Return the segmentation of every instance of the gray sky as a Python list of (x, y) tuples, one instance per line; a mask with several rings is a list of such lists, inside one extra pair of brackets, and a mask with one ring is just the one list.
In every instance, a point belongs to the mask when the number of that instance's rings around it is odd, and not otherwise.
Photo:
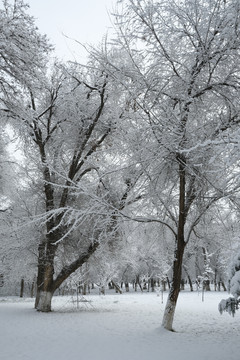
[(77, 40), (82, 43), (97, 44), (101, 41), (106, 32), (111, 32), (111, 27), (112, 25), (109, 16), (116, 4), (116, 0), (25, 0), (30, 6), (28, 13), (32, 15), (36, 18), (36, 24), (42, 34), (46, 34), (55, 46), (55, 52), (58, 57), (67, 60), (71, 60), (75, 59), (81, 62), (85, 62), (86, 58), (86, 54), (82, 47), (72, 40), (67, 39), (63, 34), (65, 34), (69, 37)]

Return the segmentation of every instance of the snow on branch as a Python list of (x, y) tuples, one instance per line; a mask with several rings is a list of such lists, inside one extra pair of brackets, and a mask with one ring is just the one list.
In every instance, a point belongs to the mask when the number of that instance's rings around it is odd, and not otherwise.
[(234, 317), (236, 310), (238, 310), (239, 309), (240, 299), (236, 299), (232, 297), (227, 298), (229, 299), (222, 299), (218, 306), (218, 309), (221, 315), (225, 310), (229, 315), (231, 315)]

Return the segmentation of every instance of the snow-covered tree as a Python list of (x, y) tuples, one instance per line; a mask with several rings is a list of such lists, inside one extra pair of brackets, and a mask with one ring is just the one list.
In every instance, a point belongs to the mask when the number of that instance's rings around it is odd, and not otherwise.
[(48, 42), (46, 36), (40, 34), (35, 25), (33, 17), (29, 16), (27, 13), (28, 6), (23, 0), (13, 0), (15, 1), (2, 0), (0, 8), (0, 32), (1, 36), (0, 49), (0, 97), (4, 95), (8, 97), (8, 93), (13, 94), (17, 94), (22, 87), (28, 87), (35, 83), (36, 78), (40, 78), (45, 70), (45, 66), (48, 60), (48, 55), (52, 48)]
[(115, 46), (103, 54), (95, 53), (96, 57), (108, 64), (107, 71), (110, 76), (128, 91), (129, 103), (128, 119), (132, 119), (131, 127), (135, 129), (135, 133), (130, 132), (129, 140), (135, 153), (132, 159), (141, 168), (144, 179), (144, 194), (148, 193), (148, 199), (141, 209), (136, 208), (132, 216), (136, 221), (157, 222), (165, 225), (172, 235), (172, 239), (175, 243), (175, 252), (172, 268), (173, 274), (171, 287), (162, 323), (164, 328), (172, 330), (173, 320), (180, 287), (184, 251), (202, 217), (216, 204), (224, 209), (224, 197), (234, 197), (239, 189), (239, 179), (235, 173), (239, 140), (239, 38), (240, 12), (239, 1), (227, 1), (222, 0), (180, 1), (129, 0), (122, 2), (122, 12), (116, 16), (116, 25), (120, 33)]
[[(27, 150), (26, 156), (32, 169), (28, 172), (41, 184), (39, 199), (39, 225), (42, 229), (42, 235), (38, 248), (38, 270), (36, 308), (41, 311), (50, 311), (52, 295), (65, 279), (87, 261), (99, 246), (101, 238), (112, 237), (115, 231), (115, 206), (120, 210), (124, 206), (131, 184), (124, 183), (122, 192), (118, 191), (120, 197), (113, 200), (108, 186), (103, 176), (104, 171), (112, 155), (110, 150), (112, 137), (119, 116), (116, 104), (118, 96), (117, 91), (113, 91), (112, 85), (103, 69), (91, 63), (88, 68), (83, 68), (73, 65), (67, 67), (57, 64), (50, 77), (46, 76), (39, 91), (37, 83), (25, 93), (25, 103), (20, 97), (4, 98), (5, 114), (15, 122)], [(61, 267), (61, 261), (59, 257), (64, 251), (63, 247), (65, 242), (77, 244), (77, 251), (70, 260)], [(103, 199), (103, 203), (107, 203), (107, 208), (101, 211), (102, 205), (98, 202), (99, 197)]]
[[(17, 0), (11, 1), (5, 0), (0, 3), (0, 95), (1, 145), (0, 163), (1, 175), (1, 203), (0, 207), (1, 211), (1, 234), (4, 234), (2, 239), (2, 257), (6, 263), (7, 256), (5, 244), (8, 239), (9, 250), (15, 247), (12, 241), (14, 236), (10, 236), (10, 231), (6, 232), (8, 227), (10, 214), (8, 208), (13, 205), (14, 182), (18, 179), (19, 186), (19, 168), (10, 157), (7, 150), (9, 143), (5, 134), (6, 128), (6, 120), (8, 120), (8, 109), (6, 103), (15, 97), (24, 101), (26, 89), (33, 88), (35, 83), (39, 83), (45, 71), (45, 65), (49, 59), (48, 56), (52, 48), (49, 44), (45, 36), (40, 34), (34, 23), (34, 19), (27, 14), (28, 6), (21, 0)], [(11, 268), (16, 269), (12, 264)], [(11, 221), (15, 218), (13, 215)]]

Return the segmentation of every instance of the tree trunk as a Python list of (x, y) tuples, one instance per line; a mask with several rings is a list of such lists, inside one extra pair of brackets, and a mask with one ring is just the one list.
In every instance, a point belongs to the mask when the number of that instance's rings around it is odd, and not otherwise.
[(163, 291), (166, 291), (166, 282), (167, 281), (163, 280), (162, 279), (161, 284)]
[[(169, 290), (170, 290), (171, 286), (171, 283), (168, 277), (167, 278), (167, 282)], [(166, 289), (165, 288), (165, 290), (166, 290)]]
[(116, 293), (122, 294), (122, 291), (118, 284), (116, 284), (112, 279), (111, 281), (112, 283), (114, 288), (115, 288)]
[(181, 290), (185, 290), (185, 282), (183, 278), (181, 281), (181, 289), (180, 287)]
[(221, 279), (220, 282), (222, 285), (224, 291), (227, 291), (227, 289), (223, 281)]
[(182, 267), (182, 263), (185, 244), (181, 241), (178, 241), (178, 247), (175, 253), (175, 258), (173, 266), (173, 278), (171, 286), (166, 305), (162, 322), (162, 325), (166, 330), (173, 331), (173, 326), (172, 328), (173, 323), (174, 315), (178, 297), (180, 290), (181, 281)]
[(204, 280), (203, 283), (204, 291), (211, 291), (210, 284), (210, 280)]
[(189, 275), (188, 274), (188, 279), (190, 287), (190, 291), (193, 292), (193, 287), (191, 279)]
[(151, 278), (151, 291), (154, 292), (155, 290), (155, 282), (153, 278)]
[(179, 155), (178, 159), (179, 163), (179, 204), (178, 227), (176, 237), (176, 245), (175, 256), (173, 264), (173, 275), (172, 282), (165, 309), (163, 318), (162, 325), (166, 330), (173, 331), (173, 323), (174, 315), (181, 284), (183, 258), (185, 246), (184, 229), (187, 213), (185, 206), (185, 187), (186, 183), (185, 164), (185, 159), (183, 156)]
[(46, 242), (44, 242), (39, 245), (38, 252), (39, 250), (38, 265), (37, 290), (37, 293), (35, 303), (35, 307), (38, 311), (47, 312), (51, 311), (51, 301), (53, 294), (55, 290), (53, 287), (54, 262), (54, 258), (56, 249), (57, 248), (52, 245)]
[(215, 267), (214, 278), (214, 289), (216, 292), (218, 287), (217, 280), (217, 270)]
[(43, 312), (50, 312), (51, 310), (51, 304), (53, 293), (54, 292), (49, 291), (45, 291), (39, 290), (38, 295), (38, 303), (36, 307), (37, 310)]
[(24, 297), (23, 296), (24, 288), (24, 279), (21, 279), (20, 292), (20, 298)]
[(83, 286), (83, 290), (82, 295), (85, 295), (83, 296), (87, 295), (87, 282), (84, 282)]
[(69, 265), (62, 268), (58, 275), (55, 279), (53, 278), (54, 272), (54, 258), (57, 247), (53, 244), (49, 243), (43, 243), (39, 245), (38, 271), (37, 284), (37, 292), (35, 304), (35, 307), (38, 311), (47, 312), (51, 311), (51, 303), (52, 297), (54, 293), (69, 276), (83, 265), (96, 250), (100, 243), (96, 242), (91, 244), (90, 245), (85, 253), (80, 254), (78, 258)]
[(184, 270), (187, 276), (190, 288), (191, 293), (193, 291), (193, 287), (191, 279), (187, 269), (187, 268), (188, 267), (183, 265)]
[(34, 292), (35, 282), (33, 281), (31, 285), (31, 292), (30, 295), (32, 299), (34, 295)]

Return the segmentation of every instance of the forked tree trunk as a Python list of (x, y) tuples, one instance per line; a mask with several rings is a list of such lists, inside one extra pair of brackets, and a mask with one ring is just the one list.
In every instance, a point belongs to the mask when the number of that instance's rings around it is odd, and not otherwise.
[(74, 261), (69, 265), (63, 267), (59, 274), (54, 279), (54, 259), (56, 248), (54, 245), (48, 244), (47, 245), (43, 243), (39, 245), (39, 250), (37, 286), (37, 292), (36, 296), (35, 307), (38, 311), (45, 312), (51, 312), (51, 305), (53, 294), (68, 277), (85, 263), (88, 261), (90, 256), (95, 252), (99, 245), (99, 243), (95, 242), (88, 247), (87, 251), (82, 254)]

